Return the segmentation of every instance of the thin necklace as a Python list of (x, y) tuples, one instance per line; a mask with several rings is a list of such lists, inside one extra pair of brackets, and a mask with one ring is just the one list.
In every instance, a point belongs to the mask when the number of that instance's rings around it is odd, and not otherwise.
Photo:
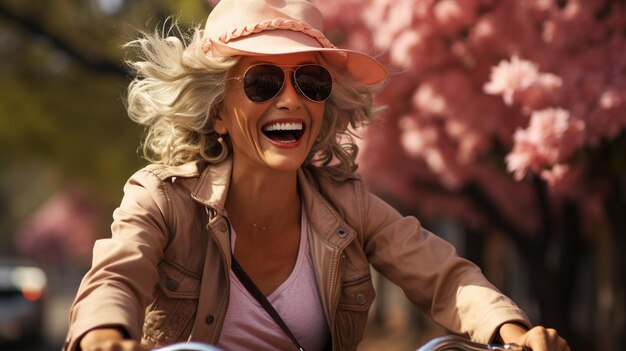
[(265, 226), (259, 225), (255, 223), (252, 224), (253, 228), (254, 228), (258, 230), (264, 231), (268, 228)]

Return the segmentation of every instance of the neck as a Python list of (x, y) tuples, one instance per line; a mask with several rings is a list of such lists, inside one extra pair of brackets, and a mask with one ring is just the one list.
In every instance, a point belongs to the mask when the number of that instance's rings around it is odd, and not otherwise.
[(225, 205), (232, 222), (236, 223), (240, 226), (237, 230), (276, 231), (294, 221), (299, 221), (301, 206), (300, 198), (297, 188), (297, 171), (284, 172), (268, 169), (250, 171), (237, 168), (234, 163), (231, 181)]

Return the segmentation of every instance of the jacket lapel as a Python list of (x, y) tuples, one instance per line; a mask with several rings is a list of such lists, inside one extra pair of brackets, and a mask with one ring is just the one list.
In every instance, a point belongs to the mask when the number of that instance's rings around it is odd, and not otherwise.
[(354, 240), (356, 233), (341, 217), (322, 195), (309, 178), (310, 174), (300, 168), (298, 172), (298, 182), (304, 205), (309, 221), (308, 238), (319, 291), (325, 315), (332, 335), (334, 334), (336, 313), (341, 291), (343, 262), (344, 258), (343, 249)]
[(188, 341), (201, 341), (214, 344), (218, 341), (228, 304), (230, 283), (229, 278), (230, 263), (231, 259), (230, 252), (229, 227), (223, 215), (224, 211), (224, 205), (229, 184), (232, 164), (232, 159), (228, 159), (218, 164), (208, 166), (200, 175), (198, 181), (191, 194), (192, 198), (202, 204), (205, 208), (207, 213), (206, 226), (207, 233), (213, 240), (208, 240), (196, 314), (193, 328)]

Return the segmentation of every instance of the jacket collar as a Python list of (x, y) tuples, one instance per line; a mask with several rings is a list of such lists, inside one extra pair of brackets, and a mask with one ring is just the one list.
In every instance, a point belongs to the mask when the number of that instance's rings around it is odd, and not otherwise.
[[(310, 220), (309, 223), (317, 233), (321, 234), (330, 245), (340, 248), (344, 247), (356, 236), (355, 232), (343, 219), (322, 195), (315, 184), (315, 175), (311, 171), (301, 167), (298, 171), (298, 184), (303, 200), (303, 205)], [(197, 182), (191, 193), (192, 198), (209, 208), (216, 215), (223, 214), (232, 171), (232, 158), (230, 157), (220, 163), (207, 166), (200, 174)]]
[(197, 182), (191, 193), (192, 198), (217, 212), (219, 214), (223, 213), (229, 186), (232, 169), (232, 158), (228, 157), (227, 159), (217, 164), (212, 164), (206, 167), (200, 174)]

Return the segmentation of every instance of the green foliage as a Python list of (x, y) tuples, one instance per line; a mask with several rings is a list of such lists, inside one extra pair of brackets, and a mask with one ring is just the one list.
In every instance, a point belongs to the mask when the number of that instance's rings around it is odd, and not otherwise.
[[(10, 235), (29, 214), (56, 192), (68, 186), (79, 184), (86, 188), (103, 207), (112, 208), (121, 200), (123, 184), (132, 172), (144, 164), (137, 153), (143, 130), (127, 118), (123, 104), (125, 89), (129, 81), (123, 62), (124, 53), (121, 46), (136, 36), (138, 30), (152, 30), (164, 24), (169, 17), (176, 18), (183, 27), (202, 22), (209, 13), (210, 7), (205, 1), (195, 0), (128, 1), (66, 0), (53, 0), (44, 2), (8, 0), (0, 3), (0, 101), (0, 246), (4, 246)], [(108, 9), (98, 4), (120, 5)]]

